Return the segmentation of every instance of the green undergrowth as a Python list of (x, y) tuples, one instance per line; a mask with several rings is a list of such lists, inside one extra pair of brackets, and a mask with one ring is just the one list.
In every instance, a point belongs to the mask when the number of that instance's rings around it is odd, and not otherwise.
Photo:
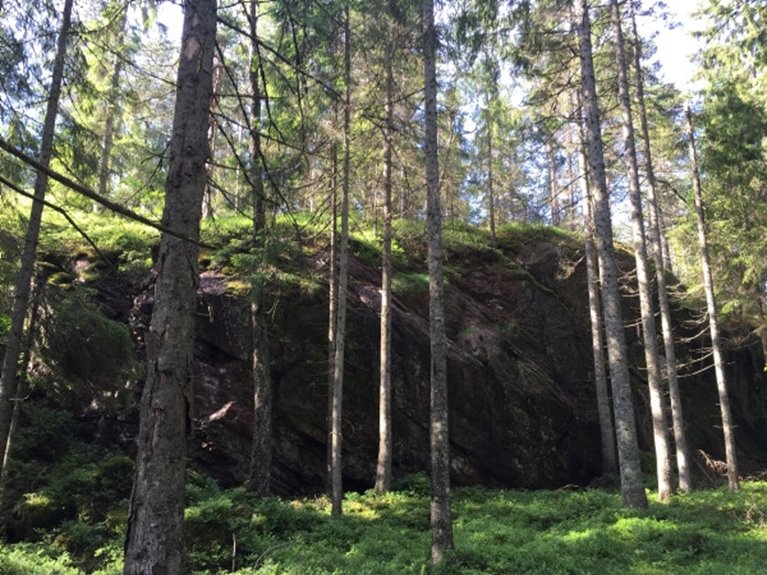
[(152, 264), (152, 252), (159, 244), (160, 233), (155, 229), (140, 223), (105, 212), (97, 213), (78, 213), (74, 219), (80, 231), (73, 228), (71, 224), (59, 215), (54, 213), (46, 214), (46, 221), (40, 238), (40, 248), (43, 253), (81, 255), (86, 257), (96, 264), (96, 270), (100, 267), (115, 267), (124, 273), (134, 277), (139, 277), (148, 271)]
[[(314, 273), (318, 268), (306, 262), (328, 248), (330, 223), (327, 216), (314, 216), (307, 213), (281, 214), (254, 239), (251, 218), (242, 215), (222, 216), (205, 220), (201, 224), (199, 261), (201, 270), (218, 270), (231, 278), (231, 292), (236, 295), (250, 292), (252, 287), (295, 287), (302, 293), (313, 293), (323, 285), (323, 278)], [(80, 212), (75, 219), (87, 239), (58, 214), (48, 214), (41, 238), (41, 251), (44, 260), (49, 253), (55, 263), (62, 254), (89, 259), (92, 264), (77, 272), (83, 277), (73, 278), (69, 270), (54, 270), (49, 281), (67, 287), (75, 280), (95, 279), (102, 270), (116, 268), (129, 278), (139, 280), (146, 276), (156, 256), (160, 234), (156, 229), (106, 212), (94, 213)], [(443, 228), (446, 274), (461, 274), (464, 262), (481, 261), (486, 265), (504, 263), (508, 254), (524, 246), (544, 241), (563, 246), (577, 246), (571, 233), (560, 229), (534, 224), (515, 224), (499, 227), (496, 246), (492, 244), (488, 230), (449, 221)], [(395, 273), (395, 289), (402, 293), (422, 290), (420, 278), (426, 271), (427, 242), (425, 221), (393, 221), (392, 256)], [(349, 252), (357, 260), (370, 268), (381, 268), (381, 224), (365, 221), (357, 214), (350, 218)], [(0, 330), (4, 320), (0, 316)]]
[[(258, 247), (254, 247), (250, 223), (246, 217), (219, 218), (203, 224), (202, 240), (214, 247), (203, 248), (200, 256), (202, 267), (220, 270), (229, 276), (232, 292), (249, 292), (252, 286), (258, 288), (268, 286), (269, 290), (293, 286), (303, 293), (313, 294), (324, 284), (323, 269), (307, 265), (307, 257), (311, 258), (329, 247), (329, 223), (320, 218), (312, 218), (305, 214), (297, 214), (292, 217), (280, 216), (267, 234), (262, 234)], [(461, 224), (451, 224), (444, 227), (443, 240), (446, 257), (446, 278), (453, 274), (462, 275), (464, 263), (478, 260), (499, 265), (509, 264), (503, 252), (511, 246), (543, 240), (565, 244), (573, 239), (569, 232), (532, 225), (509, 226), (503, 229), (497, 246), (492, 246), (487, 230)], [(428, 288), (426, 273), (426, 231), (424, 222), (399, 220), (393, 223), (392, 258), (394, 267), (393, 288), (398, 295), (426, 292)], [(371, 268), (381, 268), (381, 228), (353, 217), (350, 225), (349, 252), (357, 261)]]
[(428, 294), (429, 282), (428, 274), (421, 272), (404, 272), (402, 273), (395, 273), (392, 278), (392, 289), (394, 293), (399, 296), (403, 296), (409, 294)]
[(549, 242), (563, 245), (567, 245), (573, 242), (577, 237), (575, 233), (559, 227), (533, 223), (523, 223), (515, 222), (500, 226), (496, 234), (497, 240), (499, 245), (505, 248), (513, 248), (525, 244), (536, 244), (542, 242)]
[[(221, 490), (212, 480), (191, 472), (187, 490), (186, 531), (190, 572), (202, 575), (233, 572), (243, 575), (380, 575), (431, 574), (435, 575), (546, 574), (750, 574), (762, 572), (767, 536), (767, 482), (745, 482), (738, 494), (722, 488), (673, 497), (668, 504), (651, 502), (649, 510), (623, 509), (617, 493), (600, 490), (515, 491), (463, 488), (453, 490), (453, 511), (456, 548), (440, 568), (429, 567), (428, 556), (430, 546), (428, 480), (424, 475), (408, 476), (388, 495), (377, 497), (373, 492), (347, 494), (342, 518), (330, 518), (328, 499), (323, 497), (292, 500), (259, 499), (240, 488)], [(85, 515), (39, 534), (38, 541), (0, 545), (0, 573), (11, 575), (33, 573), (120, 573), (120, 527), (105, 528), (110, 518), (101, 516), (98, 526), (88, 522)], [(88, 541), (100, 532), (96, 545), (89, 545), (86, 559), (76, 540)], [(93, 467), (80, 480), (91, 482), (99, 469)], [(107, 482), (96, 490), (114, 489)]]

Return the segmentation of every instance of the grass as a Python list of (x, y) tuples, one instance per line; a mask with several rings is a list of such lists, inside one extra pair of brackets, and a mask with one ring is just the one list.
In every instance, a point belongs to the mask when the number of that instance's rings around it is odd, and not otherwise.
[[(192, 474), (188, 490), (187, 537), (192, 572), (201, 575), (229, 572), (233, 562), (239, 575), (417, 575), (584, 574), (743, 575), (762, 572), (767, 541), (767, 482), (745, 482), (738, 494), (722, 488), (673, 497), (668, 504), (651, 503), (648, 510), (623, 509), (618, 494), (596, 489), (577, 491), (523, 491), (464, 488), (454, 490), (453, 508), (456, 548), (439, 569), (429, 568), (429, 518), (428, 481), (422, 476), (408, 478), (398, 490), (377, 498), (372, 492), (347, 494), (342, 518), (330, 518), (327, 498), (313, 498), (289, 501), (276, 499), (257, 500), (242, 489), (220, 490), (211, 480)], [(25, 573), (105, 573), (120, 572), (119, 539), (90, 554), (105, 559), (89, 571), (78, 568), (77, 550), (59, 545), (63, 537), (52, 532), (45, 535), (42, 542), (0, 546), (0, 573), (11, 575)], [(233, 542), (237, 542), (237, 554), (232, 554)]]

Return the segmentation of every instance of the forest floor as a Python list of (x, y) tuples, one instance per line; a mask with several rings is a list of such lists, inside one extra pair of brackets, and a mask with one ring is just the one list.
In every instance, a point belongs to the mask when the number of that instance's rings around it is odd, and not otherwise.
[[(286, 574), (296, 575), (511, 574), (754, 574), (764, 572), (767, 537), (767, 481), (745, 481), (739, 494), (723, 488), (699, 490), (687, 495), (676, 495), (666, 504), (651, 501), (648, 511), (623, 509), (618, 493), (600, 489), (542, 491), (494, 490), (479, 488), (454, 489), (453, 510), (456, 549), (440, 569), (429, 569), (428, 556), (430, 546), (428, 480), (424, 475), (411, 476), (399, 483), (397, 490), (378, 498), (372, 492), (347, 494), (342, 518), (330, 518), (327, 498), (258, 500), (241, 489), (222, 490), (209, 480), (193, 474), (188, 488), (187, 539), (191, 573)], [(80, 522), (37, 534), (39, 541), (0, 545), (0, 575), (121, 573), (121, 522), (98, 526)], [(110, 528), (111, 537), (104, 538), (103, 526)]]

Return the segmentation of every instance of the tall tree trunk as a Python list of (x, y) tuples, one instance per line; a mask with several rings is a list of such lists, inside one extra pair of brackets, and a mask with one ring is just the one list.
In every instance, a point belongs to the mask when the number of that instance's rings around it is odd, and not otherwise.
[(657, 214), (658, 224), (661, 242), (662, 257), (665, 269), (673, 274), (673, 269), (671, 257), (671, 252), (665, 231), (666, 229), (664, 213), (662, 204), (659, 202), (657, 206)]
[[(586, 216), (590, 221), (586, 235), (585, 246), (589, 303), (592, 338), (592, 350), (594, 366), (594, 374), (600, 430), (601, 443), (602, 471), (604, 475), (616, 475), (618, 471), (618, 465), (616, 455), (615, 434), (606, 372), (603, 342), (604, 338), (600, 308), (599, 286), (597, 258), (593, 237), (593, 217), (590, 213)], [(591, 200), (586, 200), (587, 205)]]
[[(249, 470), (247, 481), (248, 488), (261, 495), (269, 493), (271, 468), (272, 403), (273, 393), (269, 366), (268, 343), (268, 333), (263, 312), (263, 286), (253, 285), (250, 320), (252, 338), (251, 343), (251, 371), (253, 383), (254, 403), (254, 417)], [(262, 235), (265, 226), (264, 193), (260, 131), (261, 103), (261, 94), (259, 77), (258, 22), (258, 0), (251, 0), (248, 14), (251, 54), (249, 78), (251, 86), (251, 108), (249, 154), (249, 178), (252, 188), (253, 248), (262, 246)]]
[(650, 275), (648, 269), (648, 261), (646, 240), (642, 209), (642, 205), (637, 156), (629, 89), (627, 60), (625, 50), (620, 9), (616, 0), (612, 0), (611, 5), (618, 84), (619, 101), (622, 114), (623, 133), (626, 151), (625, 155), (631, 208), (631, 218), (641, 318), (653, 430), (659, 501), (666, 501), (673, 491), (673, 487), (667, 417), (663, 399), (662, 379)]
[[(410, 191), (408, 185), (403, 185), (400, 187), (399, 202), (399, 214), (402, 219), (408, 220), (410, 217)], [(408, 178), (406, 169), (403, 163), (400, 162), (399, 170), (400, 174), (400, 180), (404, 183), (408, 183)]]
[[(216, 155), (217, 129), (217, 121), (211, 113), (209, 117), (208, 133), (207, 133), (211, 162), (208, 167), (208, 179), (204, 192), (202, 210), (202, 219), (212, 218), (214, 214), (213, 203), (213, 197), (215, 190), (213, 182), (216, 169), (213, 163)], [(221, 90), (221, 72), (223, 65), (214, 55), (213, 74), (213, 85), (209, 109), (214, 112), (219, 106), (219, 97)]]
[(650, 221), (649, 226), (652, 249), (651, 250), (656, 270), (656, 277), (661, 321), (672, 418), (672, 422), (676, 451), (679, 491), (689, 492), (692, 486), (689, 465), (689, 460), (680, 390), (679, 385), (671, 315), (665, 272), (666, 268), (663, 255), (663, 243), (661, 237), (661, 227), (657, 185), (652, 157), (644, 94), (641, 59), (641, 40), (638, 33), (633, 5), (629, 2), (634, 42), (634, 66), (636, 74), (637, 98), (642, 139), (644, 146), (645, 169), (648, 186), (648, 201)]
[(547, 156), (550, 199), (551, 221), (552, 225), (557, 226), (561, 223), (559, 199), (559, 195), (556, 160), (556, 150), (554, 136), (555, 135), (551, 134), (547, 143)]
[(607, 475), (617, 475), (618, 471), (615, 436), (604, 355), (604, 333), (599, 292), (599, 277), (597, 256), (594, 244), (595, 229), (593, 201), (589, 185), (588, 164), (583, 131), (583, 122), (579, 121), (580, 150), (579, 159), (581, 170), (581, 187), (585, 210), (585, 251), (592, 344), (595, 387), (600, 428), (602, 463), (602, 474)]
[[(42, 290), (38, 279), (32, 282), (29, 310), (29, 317), (22, 357), (22, 372), (17, 383), (16, 395), (14, 399), (8, 434), (0, 469), (0, 505), (4, 500), (5, 490), (8, 482), (9, 468), (12, 452), (13, 442), (18, 423), (22, 403), (27, 393), (28, 385), (28, 372), (38, 326)], [(0, 514), (0, 533), (4, 533), (5, 527), (5, 517)]]
[[(393, 115), (394, 86), (392, 61), (395, 48), (393, 34), (387, 34), (385, 65), (386, 70), (384, 139), (383, 160), (383, 186), (384, 190), (383, 207), (382, 274), (381, 299), (380, 342), (379, 424), (379, 443), (375, 490), (380, 496), (391, 488), (393, 448), (391, 412), (391, 291), (392, 263), (391, 258), (392, 236), (392, 189)], [(396, 0), (390, 0), (388, 13), (386, 17), (388, 23), (395, 20)], [(387, 31), (391, 31), (394, 26), (387, 26)]]
[(493, 159), (494, 150), (493, 143), (493, 127), (491, 109), (491, 104), (489, 96), (486, 102), (487, 117), (487, 141), (488, 165), (487, 172), (489, 227), (490, 225), (491, 240), (494, 246), (496, 243), (496, 222), (495, 203), (494, 182)]
[[(110, 163), (114, 142), (114, 138), (121, 112), (121, 108), (119, 104), (119, 92), (124, 64), (122, 56), (118, 54), (115, 59), (112, 71), (108, 93), (108, 110), (104, 126), (104, 131), (98, 169), (97, 193), (103, 197), (107, 195), (110, 172)], [(125, 31), (127, 20), (127, 7), (120, 7), (121, 13), (117, 22), (117, 35), (114, 41), (118, 48), (123, 48)], [(94, 203), (94, 211), (98, 210), (99, 204)]]
[[(140, 407), (140, 424), (135, 473), (129, 511), (125, 547), (125, 574), (185, 573), (183, 539), (186, 438), (191, 425), (192, 372), (195, 318), (198, 285), (197, 244), (164, 233), (161, 238), (153, 313), (146, 339), (147, 371)], [(210, 154), (207, 136), (211, 94), (216, 23), (216, 0), (188, 0), (185, 5), (184, 21), (168, 172), (165, 185), (166, 198), (162, 221), (165, 226), (186, 237), (196, 240), (199, 236), (201, 206), (207, 178), (206, 163)]]
[(334, 374), (332, 391), (331, 438), (331, 491), (332, 515), (339, 516), (342, 512), (343, 487), (342, 480), (342, 414), (346, 325), (347, 292), (348, 288), (348, 222), (349, 212), (351, 113), (351, 44), (349, 14), (349, 9), (346, 5), (344, 12), (344, 76), (345, 82), (343, 128), (342, 190), (341, 213), (341, 233), (339, 251), (339, 267), (338, 298), (336, 314), (336, 329), (334, 363)]
[(713, 285), (705, 226), (705, 218), (693, 127), (692, 112), (688, 107), (686, 113), (689, 143), (689, 150), (692, 172), (698, 233), (701, 255), (701, 262), (707, 306), (716, 380), (718, 392), (727, 466), (727, 472), (729, 488), (733, 491), (739, 491), (738, 467), (732, 419), (717, 317), (716, 302)]
[(767, 296), (764, 288), (760, 285), (755, 285), (753, 288), (754, 303), (759, 313), (758, 324), (756, 332), (760, 339), (761, 347), (762, 350), (763, 368), (767, 368), (767, 313), (765, 313), (765, 300)]
[[(568, 90), (568, 98), (570, 121), (567, 125), (566, 152), (567, 157), (568, 195), (568, 203), (565, 215), (565, 220), (569, 228), (575, 230), (578, 226), (576, 209), (577, 201), (577, 179), (575, 167), (575, 163), (582, 160), (581, 155), (583, 151), (583, 147), (581, 144), (576, 150), (576, 135), (582, 128), (582, 123), (579, 118), (580, 108), (577, 94), (577, 90)], [(584, 181), (586, 181), (585, 171), (584, 174)], [(583, 195), (585, 202), (586, 195)], [(578, 121), (574, 123), (576, 117)]]
[(266, 495), (270, 490), (272, 430), (272, 403), (273, 397), (272, 384), (269, 367), (268, 334), (262, 309), (262, 286), (255, 286), (250, 316), (252, 340), (251, 345), (251, 374), (253, 382), (254, 413), (253, 428), (247, 487), (257, 494)]
[[(48, 177), (43, 171), (37, 171), (34, 187), (34, 201), (32, 205), (22, 253), (20, 269), (15, 283), (13, 304), (10, 327), (6, 339), (6, 346), (0, 379), (0, 461), (3, 461), (12, 415), (12, 399), (15, 395), (17, 384), (17, 373), (21, 351), (25, 320), (29, 303), (43, 210), (43, 202), (47, 191)], [(65, 0), (54, 62), (51, 82), (44, 120), (38, 162), (47, 168), (50, 164), (52, 158), (56, 120), (58, 112), (65, 61), (67, 42), (71, 27), (71, 14), (74, 0)]]
[(251, 108), (249, 150), (249, 175), (252, 188), (252, 215), (254, 235), (254, 242), (259, 241), (255, 236), (265, 228), (265, 192), (263, 180), (263, 153), (261, 145), (261, 133), (262, 93), (259, 73), (261, 64), (258, 36), (259, 0), (251, 0), (248, 13), (251, 61), (250, 59), (249, 79), (251, 90)]
[(601, 130), (593, 62), (590, 21), (588, 0), (578, 0), (576, 4), (576, 27), (579, 37), (579, 53), (581, 65), (581, 81), (591, 190), (594, 198), (595, 240), (602, 282), (602, 296), (609, 365), (613, 395), (613, 401), (622, 496), (624, 505), (631, 507), (647, 508), (647, 501), (642, 481), (636, 426), (631, 391), (616, 264), (615, 260), (608, 190), (606, 181)]
[[(331, 211), (329, 249), (328, 292), (328, 397), (327, 422), (327, 437), (326, 486), (329, 493), (332, 488), (332, 444), (333, 390), (335, 374), (335, 356), (337, 325), (338, 284), (338, 235), (337, 230), (338, 208), (337, 194), (338, 174), (338, 147), (335, 140), (331, 146), (330, 210)], [(333, 111), (334, 124), (337, 124), (337, 108), (335, 105)]]
[(436, 62), (437, 34), (434, 22), (433, 0), (423, 0), (422, 6), (424, 53), (425, 109), (425, 140), (424, 145), (427, 192), (427, 219), (431, 368), (430, 373), (430, 437), (431, 459), (431, 524), (432, 536), (431, 555), (432, 563), (436, 565), (442, 562), (445, 552), (454, 547), (450, 498), (450, 475), (447, 372), (447, 344), (445, 330), (443, 274), (442, 263), (441, 212), (437, 128), (437, 95)]

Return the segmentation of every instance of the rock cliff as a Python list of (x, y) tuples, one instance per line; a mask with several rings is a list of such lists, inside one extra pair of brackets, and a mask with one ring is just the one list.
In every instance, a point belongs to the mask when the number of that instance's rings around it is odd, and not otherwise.
[[(452, 478), (455, 483), (524, 488), (554, 488), (568, 484), (586, 485), (600, 474), (599, 434), (593, 385), (584, 259), (578, 239), (557, 231), (537, 228), (505, 231), (496, 247), (447, 241), (445, 267)], [(292, 261), (314, 286), (270, 280), (267, 290), (271, 368), (275, 391), (273, 485), (278, 494), (309, 492), (322, 488), (326, 463), (327, 359), (327, 253), (320, 245)], [(195, 428), (191, 458), (225, 484), (238, 484), (247, 472), (252, 411), (252, 399), (248, 360), (248, 294), (234, 288), (231, 275), (211, 266), (201, 274), (194, 409)], [(393, 309), (393, 421), (395, 477), (428, 469), (429, 342), (427, 293), (421, 248), (415, 240), (400, 254)], [(351, 259), (343, 436), (345, 489), (363, 489), (373, 485), (375, 469), (377, 430), (379, 272), (374, 258), (359, 248)], [(677, 336), (693, 338), (678, 350), (683, 367), (682, 389), (692, 449), (723, 459), (713, 374), (700, 358), (707, 342), (686, 325), (695, 312), (676, 306)], [(767, 390), (758, 346), (729, 349), (728, 364), (738, 441), (745, 469), (764, 467), (767, 457)], [(649, 411), (635, 299), (627, 278), (624, 311), (642, 448), (651, 452)], [(151, 288), (134, 295), (133, 323), (138, 335), (151, 310)], [(620, 262), (629, 278), (632, 258), (624, 254)]]

